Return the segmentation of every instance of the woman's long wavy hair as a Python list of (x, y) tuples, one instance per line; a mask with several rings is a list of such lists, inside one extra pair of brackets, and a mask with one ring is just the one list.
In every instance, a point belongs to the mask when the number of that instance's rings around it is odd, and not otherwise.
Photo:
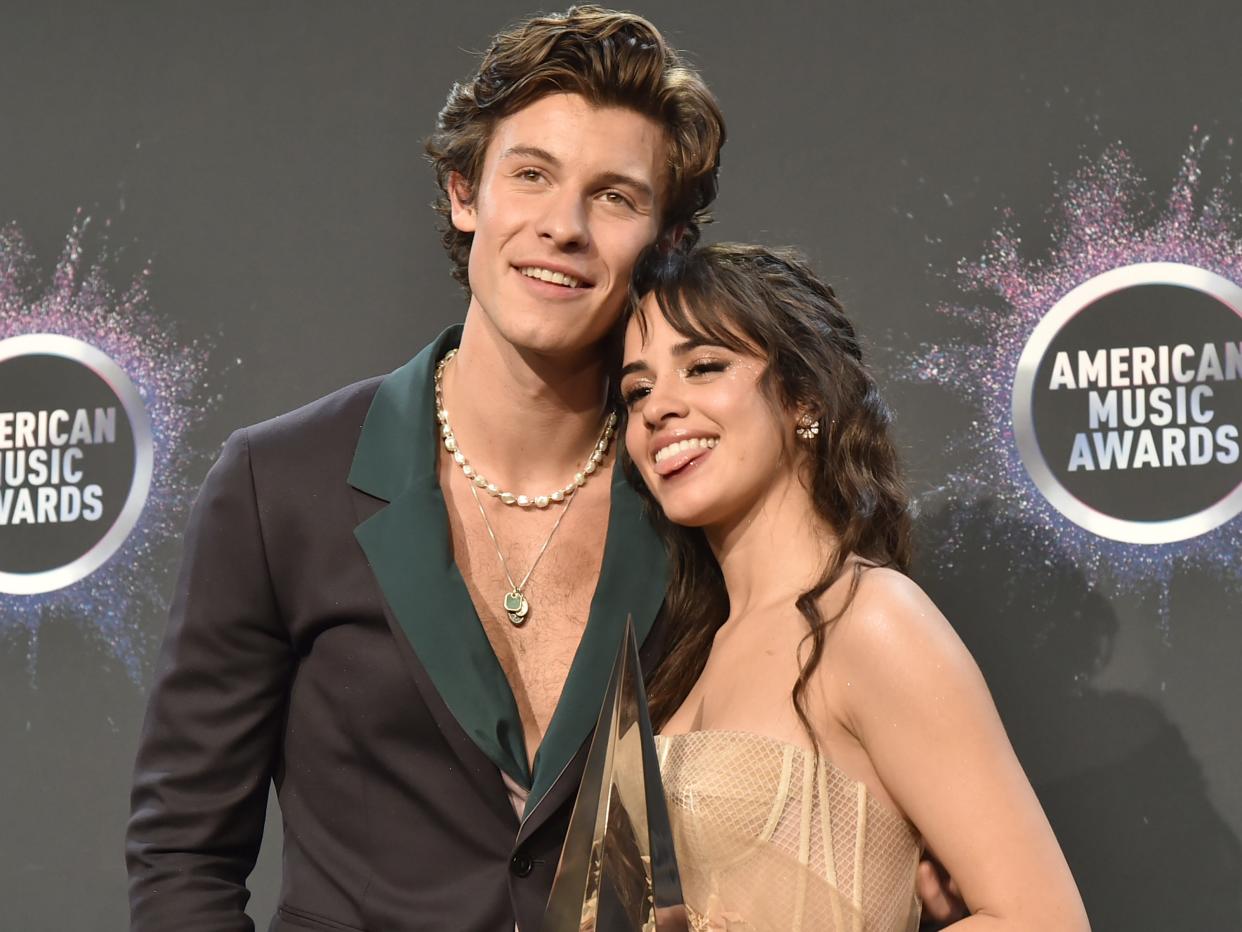
[[(828, 629), (845, 613), (856, 592), (862, 567), (854, 562), (843, 608), (826, 618), (819, 600), (846, 573), (851, 555), (872, 564), (907, 571), (911, 553), (908, 501), (889, 427), (892, 418), (864, 361), (857, 334), (831, 287), (819, 279), (796, 251), (735, 244), (718, 244), (683, 253), (651, 250), (637, 268), (630, 311), (645, 335), (648, 324), (637, 308), (639, 298), (652, 293), (664, 318), (679, 334), (746, 353), (757, 353), (768, 360), (760, 385), (777, 410), (809, 412), (819, 422), (819, 435), (810, 442), (791, 438), (814, 509), (832, 536), (825, 539), (825, 563), (819, 579), (795, 601), (808, 626), (792, 700), (797, 714), (812, 741), (816, 738), (806, 708), (807, 684), (822, 658)], [(729, 601), (721, 571), (702, 529), (677, 526), (667, 519), (627, 456), (623, 466), (638, 489), (670, 554), (671, 576), (664, 609), (668, 628), (668, 652), (648, 683), (653, 721), (659, 728), (683, 702), (703, 670), (716, 632), (729, 615)]]

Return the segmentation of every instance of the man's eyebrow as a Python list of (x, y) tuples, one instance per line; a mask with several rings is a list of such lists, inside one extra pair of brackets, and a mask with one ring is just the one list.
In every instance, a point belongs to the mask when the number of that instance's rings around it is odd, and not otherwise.
[(539, 147), (526, 145), (517, 145), (507, 148), (499, 158), (503, 160), (514, 157), (531, 158), (545, 162), (555, 167), (561, 167), (561, 161), (548, 151)]
[[(601, 174), (597, 179), (597, 183), (604, 186), (626, 187), (638, 195), (649, 200), (655, 199), (655, 192), (651, 185), (641, 179), (622, 172), (610, 171)], [(555, 168), (563, 167), (561, 160), (548, 151), (537, 146), (519, 144), (508, 148), (501, 154), (500, 160), (515, 158), (529, 158), (544, 162)]]
[(646, 199), (654, 199), (655, 193), (650, 184), (632, 176), (617, 172), (606, 172), (600, 176), (599, 183), (603, 185), (628, 188)]

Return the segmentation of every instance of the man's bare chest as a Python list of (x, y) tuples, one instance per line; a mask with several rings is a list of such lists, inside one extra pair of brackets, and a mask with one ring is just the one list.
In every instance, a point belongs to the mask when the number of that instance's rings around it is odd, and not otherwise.
[[(530, 748), (538, 744), (552, 717), (585, 628), (601, 567), (608, 517), (607, 487), (602, 483), (596, 494), (584, 494), (566, 514), (494, 509), (489, 511), (490, 532), (469, 492), (449, 489), (446, 495), (454, 558), (486, 635), (515, 696)], [(529, 607), (520, 625), (512, 624), (505, 597), (518, 586)], [(554, 534), (550, 532), (558, 517), (562, 519)]]

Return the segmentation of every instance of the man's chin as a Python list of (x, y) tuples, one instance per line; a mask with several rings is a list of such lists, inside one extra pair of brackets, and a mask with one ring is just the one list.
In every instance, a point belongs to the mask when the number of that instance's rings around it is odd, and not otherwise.
[(608, 329), (596, 332), (599, 328), (587, 330), (571, 325), (579, 321), (551, 321), (545, 315), (540, 319), (526, 322), (514, 321), (501, 329), (501, 334), (513, 347), (521, 352), (553, 359), (560, 358), (574, 359), (585, 356), (598, 356), (604, 352)]

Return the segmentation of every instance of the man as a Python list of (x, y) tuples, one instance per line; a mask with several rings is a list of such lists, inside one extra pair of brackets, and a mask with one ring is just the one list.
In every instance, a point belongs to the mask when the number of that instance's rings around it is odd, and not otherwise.
[(648, 665), (659, 656), (665, 556), (618, 471), (607, 408), (608, 347), (639, 252), (654, 243), (690, 243), (713, 196), (724, 125), (715, 99), (648, 22), (636, 16), (586, 7), (528, 21), (497, 37), (472, 81), (454, 88), (428, 146), (444, 195), (445, 243), (471, 298), (464, 320), (391, 375), (353, 385), (297, 411), (232, 435), (204, 484), (189, 522), (183, 564), (138, 755), (128, 845), (132, 930), (247, 931), (245, 883), (259, 848), (269, 781), (277, 783), (285, 830), (281, 903), (274, 930), (537, 929), (551, 885), (589, 737), (627, 614), (633, 617)]

